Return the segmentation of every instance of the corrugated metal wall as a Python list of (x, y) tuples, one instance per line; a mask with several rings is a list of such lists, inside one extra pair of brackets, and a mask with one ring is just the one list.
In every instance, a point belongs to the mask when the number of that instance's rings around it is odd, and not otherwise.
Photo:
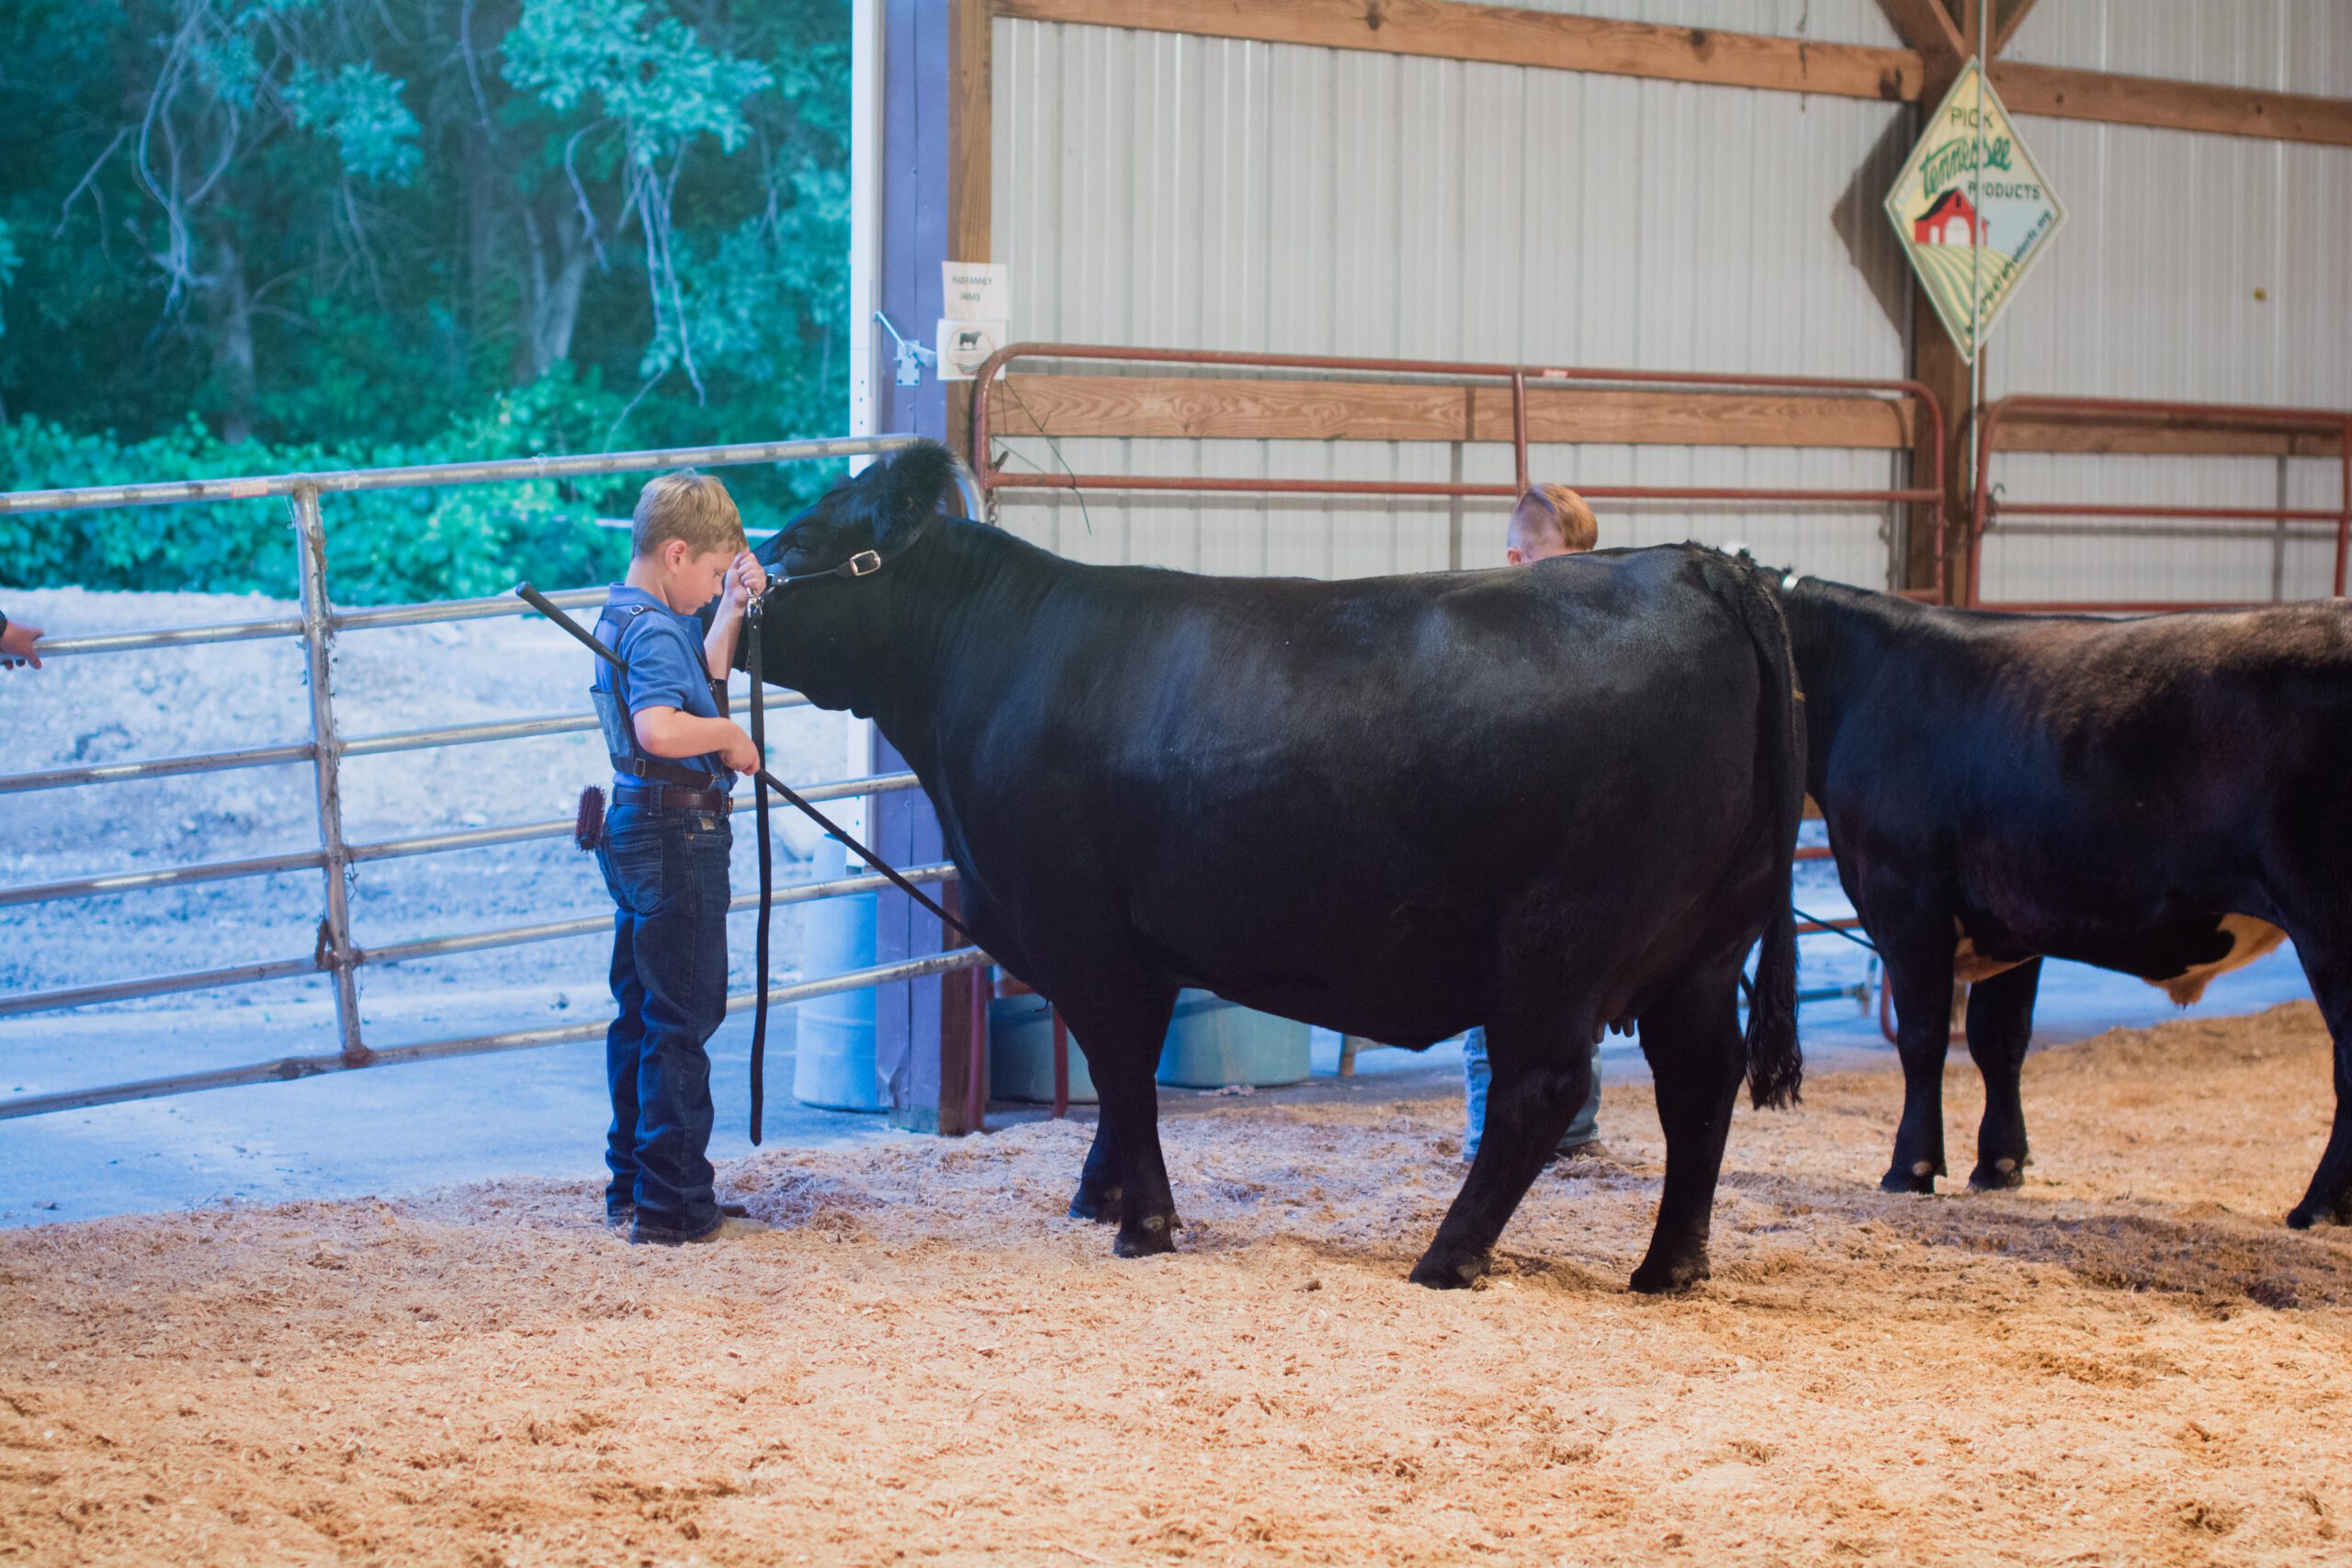
[[(2344, 258), (2352, 253), (2352, 150), (2020, 116), (2020, 130), (2069, 212), (2068, 224), (1996, 330), (1985, 361), (1987, 396), (2030, 392), (2294, 406), (2352, 407), (2352, 299)], [(2307, 0), (2053, 0), (2037, 8), (2006, 53), (2025, 62), (2326, 96), (2352, 96), (2352, 6)], [(2186, 527), (2159, 541), (2112, 537), (2150, 525), (2050, 524), (2051, 532), (1996, 533), (1986, 547), (1984, 590), (1987, 599), (2252, 599), (2325, 593), (2334, 558), (2333, 536), (2266, 525)], [(1995, 479), (2018, 500), (2324, 509), (2339, 503), (2337, 464), (2262, 458), (2120, 458), (2019, 455), (1996, 458)]]
[[(1877, 103), (1091, 28), (999, 21), (995, 35), (993, 249), (1012, 271), (1015, 337), (1138, 345), (1877, 377), (1903, 374), (1906, 317), (1903, 262), (1876, 205), (1908, 147), (1903, 110)], [(1094, 495), (1083, 502), (1008, 501), (1006, 525), (1079, 558), (1159, 563), (1210, 571), (1344, 575), (1442, 568), (1448, 562), (1451, 506), (1317, 502), (1137, 503)], [(1508, 449), (1442, 444), (1098, 441), (1013, 442), (1013, 463), (1089, 471), (1414, 479), (1509, 482)], [(1537, 450), (1535, 475), (1566, 482), (1885, 488), (1905, 466), (1893, 454), (1585, 446)], [(1879, 583), (1886, 574), (1883, 511), (1716, 513), (1605, 507), (1604, 542), (1736, 536), (1815, 570)], [(1758, 28), (1771, 17), (1838, 41), (1893, 41), (1871, 0), (1761, 6), (1727, 0), (1671, 19)], [(1499, 563), (1503, 502), (1464, 502), (1464, 562)]]
[[(1907, 272), (1879, 205), (1914, 137), (1912, 111), (1871, 102), (1053, 24), (995, 23), (993, 258), (1011, 265), (1015, 337), (1144, 345), (1865, 377), (1903, 375), (1909, 321)], [(2352, 253), (2352, 152), (2034, 118), (2024, 130), (2071, 213), (2069, 224), (1993, 338), (1988, 389), (2351, 403), (2341, 256)], [(1006, 502), (1006, 525), (1074, 557), (1223, 571), (1348, 575), (1443, 567), (1456, 513), (1448, 503), (1051, 501), (1026, 494)], [(2345, 92), (2347, 7), (2265, 0), (2052, 0), (2022, 28), (2010, 52), (2023, 61)], [(2135, 597), (2306, 590), (2324, 549), (2233, 538), (2130, 548), (2071, 536), (2002, 539), (1988, 555), (1988, 595)], [(1013, 440), (1011, 466), (1102, 471), (1509, 481), (1507, 449), (1435, 444)], [(1880, 509), (1690, 510), (1604, 506), (1604, 543), (1736, 537), (1821, 575), (1883, 583), (1892, 517)], [(1905, 459), (1873, 453), (1577, 446), (1536, 451), (1535, 477), (1580, 483), (1881, 487), (1904, 482)], [(2333, 470), (2267, 461), (2018, 458), (1997, 469), (2012, 492), (2094, 500), (2149, 494), (2332, 504)], [(1875, 0), (1599, 0), (1545, 8), (1870, 44), (1899, 42)], [(1501, 503), (1472, 501), (1459, 512), (1466, 565), (1499, 561)]]

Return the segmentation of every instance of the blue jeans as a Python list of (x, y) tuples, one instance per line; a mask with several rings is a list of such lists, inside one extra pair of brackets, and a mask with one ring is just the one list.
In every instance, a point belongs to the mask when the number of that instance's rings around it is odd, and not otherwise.
[(614, 1116), (607, 1139), (607, 1213), (635, 1204), (639, 1230), (696, 1237), (719, 1223), (707, 1151), (714, 1117), (707, 1043), (725, 1017), (728, 975), (726, 917), (731, 829), (722, 815), (616, 806), (610, 811), (597, 856), (616, 909), (610, 983), (618, 1011), (606, 1037), (607, 1075)]
[[(1463, 1156), (1466, 1160), (1474, 1158), (1480, 1144), (1490, 1077), (1484, 1029), (1473, 1028), (1466, 1036), (1464, 1055), (1466, 1122)], [(1565, 1131), (1557, 1146), (1558, 1152), (1566, 1153), (1598, 1141), (1597, 1116), (1600, 1101), (1600, 1050), (1597, 1041), (1592, 1046), (1590, 1088), (1588, 1097)]]

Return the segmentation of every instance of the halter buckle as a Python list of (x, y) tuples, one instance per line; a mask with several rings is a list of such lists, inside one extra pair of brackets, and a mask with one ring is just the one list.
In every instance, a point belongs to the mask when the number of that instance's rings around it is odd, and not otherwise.
[(883, 562), (877, 551), (869, 549), (856, 553), (845, 564), (843, 569), (850, 577), (858, 578), (873, 574), (881, 569)]

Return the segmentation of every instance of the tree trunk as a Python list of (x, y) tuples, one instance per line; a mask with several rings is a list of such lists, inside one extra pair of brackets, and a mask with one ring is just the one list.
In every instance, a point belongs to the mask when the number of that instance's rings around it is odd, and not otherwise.
[[(581, 299), (593, 254), (577, 215), (566, 211), (549, 223), (526, 208), (519, 214), (528, 250), (527, 265), (521, 273), (522, 292), (520, 331), (514, 359), (514, 376), (518, 384), (532, 382), (569, 357)], [(545, 236), (552, 232), (552, 246)]]
[(220, 400), (220, 434), (227, 443), (241, 444), (252, 437), (256, 399), (255, 361), (250, 299), (243, 259), (232, 239), (223, 230), (210, 239), (212, 266), (205, 288), (213, 378)]
[(491, 150), (478, 139), (469, 142), (467, 243), (469, 299), (468, 333), (476, 344), (495, 341), (492, 319), (493, 287), (502, 265), (500, 240), (503, 212), (499, 186), (502, 172), (493, 165)]
[(566, 234), (567, 245), (556, 276), (544, 289), (535, 310), (532, 345), (532, 379), (543, 375), (555, 365), (568, 360), (590, 259), (587, 246), (576, 237)]

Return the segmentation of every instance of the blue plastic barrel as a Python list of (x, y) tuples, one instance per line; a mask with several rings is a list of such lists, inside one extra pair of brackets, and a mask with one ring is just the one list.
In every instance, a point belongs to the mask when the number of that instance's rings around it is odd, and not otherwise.
[[(876, 991), (870, 987), (817, 997), (797, 1005), (793, 1093), (799, 1101), (820, 1108), (876, 1112), (886, 1107), (876, 1055)], [(871, 892), (817, 901), (804, 908), (802, 975), (811, 979), (873, 965), (876, 961), (876, 928), (878, 894)], [(819, 849), (814, 866), (820, 880), (843, 875), (844, 856), (838, 845), (829, 841)]]
[(1181, 990), (1157, 1073), (1158, 1082), (1169, 1086), (1206, 1089), (1235, 1085), (1266, 1087), (1304, 1081), (1311, 1075), (1311, 1031), (1307, 1024), (1245, 1009), (1200, 989)]
[[(1173, 1087), (1212, 1089), (1233, 1085), (1268, 1087), (1303, 1081), (1310, 1076), (1311, 1031), (1306, 1024), (1250, 1010), (1199, 989), (1182, 990), (1157, 1068), (1158, 1082)], [(1045, 1104), (1053, 1099), (1050, 1011), (1043, 998), (1024, 994), (990, 1002), (990, 1082), (995, 1099)], [(1073, 1035), (1069, 1043), (1069, 1089), (1071, 1103), (1095, 1103), (1098, 1098), (1084, 1057)]]
[[(1049, 1103), (1053, 1100), (1052, 1026), (1050, 1008), (1042, 997), (1026, 993), (993, 999), (989, 1004), (989, 1080), (993, 1098), (1011, 1101)], [(1073, 1035), (1068, 1041), (1068, 1091), (1071, 1103), (1095, 1103), (1098, 1098), (1083, 1055)]]

